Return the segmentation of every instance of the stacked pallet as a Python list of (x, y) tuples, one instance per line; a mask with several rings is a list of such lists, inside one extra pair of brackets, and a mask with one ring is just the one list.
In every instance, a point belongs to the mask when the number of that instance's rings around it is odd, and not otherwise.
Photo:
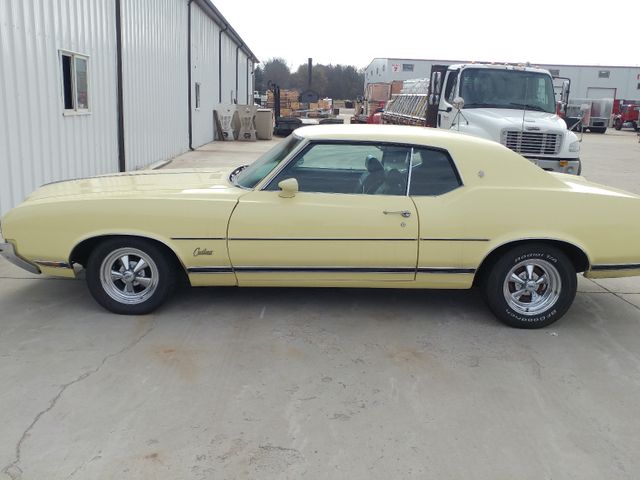
[(333, 102), (332, 99), (328, 98), (323, 98), (325, 99), (320, 99), (318, 103), (318, 108), (321, 110), (327, 111), (331, 111)]
[[(298, 101), (299, 97), (299, 92), (295, 90), (290, 90), (280, 89), (280, 117), (286, 117), (293, 116), (294, 112), (300, 108), (300, 105)], [(267, 91), (267, 103), (266, 107), (275, 110), (275, 97), (272, 91)]]

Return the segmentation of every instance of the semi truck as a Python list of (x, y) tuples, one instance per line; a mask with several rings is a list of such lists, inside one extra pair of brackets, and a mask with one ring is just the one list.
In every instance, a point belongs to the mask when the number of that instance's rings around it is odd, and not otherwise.
[(434, 65), (429, 77), (424, 121), (418, 123), (400, 119), (394, 112), (393, 100), (382, 117), (386, 123), (408, 123), (452, 130), (496, 141), (519, 153), (545, 170), (577, 175), (581, 174), (580, 149), (580, 140), (576, 134), (568, 130), (565, 122), (559, 115), (568, 103), (569, 88), (563, 89), (561, 102), (556, 102), (552, 76), (547, 70), (517, 65), (472, 64)]

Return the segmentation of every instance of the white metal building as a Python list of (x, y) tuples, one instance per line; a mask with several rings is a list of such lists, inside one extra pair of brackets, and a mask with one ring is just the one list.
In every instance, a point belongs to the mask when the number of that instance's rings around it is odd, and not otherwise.
[(254, 65), (257, 59), (238, 34), (209, 0), (65, 0), (59, 3), (48, 0), (1, 0), (0, 5), (0, 214), (4, 213), (41, 184), (53, 181), (135, 169), (170, 158), (214, 140), (213, 111), (221, 105), (252, 103)]
[[(537, 64), (534, 66), (550, 70), (552, 75), (566, 77), (571, 80), (571, 97), (580, 98), (613, 98), (631, 100), (640, 100), (640, 66), (602, 66)], [(461, 63), (472, 63), (468, 60), (434, 60), (387, 58), (374, 58), (365, 71), (365, 92), (367, 84), (381, 82), (388, 83), (394, 80), (403, 80), (419, 78), (429, 78), (432, 64), (447, 65)]]

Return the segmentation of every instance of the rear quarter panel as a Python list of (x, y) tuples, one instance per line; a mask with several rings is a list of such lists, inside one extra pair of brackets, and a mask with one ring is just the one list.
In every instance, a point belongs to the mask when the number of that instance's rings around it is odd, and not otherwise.
[[(482, 141), (467, 141), (438, 145), (449, 151), (459, 172), (463, 185), (449, 193), (435, 197), (412, 197), (418, 209), (420, 220), (420, 239), (419, 266), (451, 266), (459, 268), (478, 268), (486, 257), (496, 248), (514, 241), (544, 239), (564, 241), (584, 250), (591, 265), (606, 264), (640, 263), (640, 198), (633, 194), (590, 183), (581, 177), (553, 175), (543, 171), (512, 151), (494, 143)], [(472, 275), (462, 280), (471, 283)]]

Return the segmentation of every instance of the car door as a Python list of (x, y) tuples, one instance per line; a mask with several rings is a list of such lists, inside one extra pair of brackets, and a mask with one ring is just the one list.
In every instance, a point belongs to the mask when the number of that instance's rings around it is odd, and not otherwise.
[(457, 88), (458, 70), (449, 70), (446, 76), (444, 93), (441, 98), (438, 113), (438, 128), (451, 129), (453, 122), (453, 120), (459, 112), (453, 108), (453, 101), (457, 94)]
[(465, 199), (466, 193), (454, 163), (447, 151), (439, 149), (422, 147), (413, 149), (410, 183), (410, 196), (416, 206), (420, 221), (419, 244), (419, 255), (416, 281), (420, 286), (432, 288), (467, 288), (471, 285), (477, 265), (468, 265), (464, 263), (465, 254), (482, 247), (487, 240), (470, 230)]
[[(389, 282), (414, 281), (417, 260), (418, 224), (414, 203), (406, 196), (410, 148), (386, 144), (363, 142), (311, 142), (305, 149), (253, 191), (241, 197), (230, 221), (228, 236), (230, 257), (240, 285), (368, 285)], [(293, 177), (298, 181), (298, 191), (292, 198), (284, 198), (277, 184)]]

